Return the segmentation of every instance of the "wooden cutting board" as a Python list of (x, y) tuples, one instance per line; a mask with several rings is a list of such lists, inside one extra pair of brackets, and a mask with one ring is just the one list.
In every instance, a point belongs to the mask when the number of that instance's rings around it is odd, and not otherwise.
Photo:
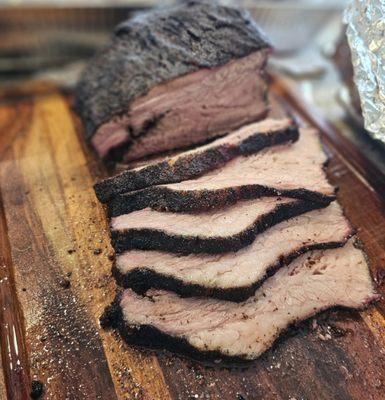
[[(98, 318), (113, 296), (115, 284), (110, 276), (112, 250), (109, 244), (106, 217), (91, 188), (95, 180), (107, 174), (82, 141), (80, 125), (70, 110), (68, 96), (51, 87), (34, 87), (15, 93), (3, 94), (0, 107), (0, 191), (1, 195), (0, 242), (1, 255), (0, 272), (0, 327), (4, 381), (0, 381), (0, 398), (19, 399), (28, 399), (32, 379), (43, 382), (45, 399), (144, 399), (148, 400), (227, 399), (237, 400), (274, 399), (290, 400), (349, 399), (385, 399), (385, 304), (382, 300), (368, 310), (361, 312), (336, 311), (325, 313), (293, 329), (260, 359), (247, 368), (229, 370), (218, 365), (209, 367), (162, 352), (156, 353), (126, 346), (112, 332), (105, 332), (99, 328)], [(325, 144), (332, 157), (328, 169), (329, 179), (340, 187), (339, 198), (348, 216), (357, 227), (370, 259), (373, 275), (381, 280), (385, 273), (385, 177), (360, 152), (291, 94), (277, 79), (273, 84), (273, 91), (279, 100), (306, 122), (321, 128)], [(379, 291), (384, 294), (384, 286), (379, 286)]]

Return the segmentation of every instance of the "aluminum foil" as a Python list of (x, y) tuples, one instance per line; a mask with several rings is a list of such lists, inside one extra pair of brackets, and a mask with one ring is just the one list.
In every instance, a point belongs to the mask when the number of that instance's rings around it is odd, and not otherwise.
[(362, 110), (365, 123), (365, 127), (373, 137), (380, 140), (385, 143), (385, 0), (351, 0), (344, 14), (344, 21), (347, 25), (347, 36), (352, 55), (352, 60), (354, 71), (354, 78), (360, 97)]

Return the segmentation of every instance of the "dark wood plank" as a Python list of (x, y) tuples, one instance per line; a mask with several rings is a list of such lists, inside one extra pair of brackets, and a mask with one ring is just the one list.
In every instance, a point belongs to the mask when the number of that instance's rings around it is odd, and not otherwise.
[[(63, 284), (71, 260), (63, 260), (62, 255), (73, 246), (65, 232), (65, 221), (59, 210), (60, 200), (60, 190), (53, 191), (55, 173), (48, 168), (51, 155), (42, 145), (40, 150), (34, 146), (46, 142), (44, 127), (31, 121), (31, 126), (27, 133), (15, 140), (2, 163), (1, 174), (2, 190), (11, 245), (11, 249), (15, 270), (18, 296), (23, 307), (27, 333), (27, 342), (30, 354), (31, 368), (32, 375), (44, 383), (47, 396), (55, 394), (57, 398), (79, 398), (88, 394), (94, 398), (113, 393), (113, 387), (101, 344), (83, 306), (71, 289), (66, 289)], [(57, 231), (61, 246), (54, 246), (51, 229)], [(54, 209), (55, 219), (51, 219), (49, 213), (51, 204)], [(35, 106), (34, 113), (39, 111)]]
[(26, 125), (30, 119), (31, 115), (32, 108), (29, 102), (20, 102), (14, 105), (2, 105), (0, 108), (0, 158), (2, 155), (11, 144), (16, 136), (22, 133), (27, 127)]
[[(117, 392), (120, 398), (130, 398), (143, 392), (146, 398), (167, 398), (167, 392), (155, 357), (151, 355), (145, 356), (134, 350), (121, 351), (121, 345), (109, 334), (103, 332), (99, 335), (98, 318), (106, 304), (110, 301), (115, 289), (109, 275), (111, 264), (107, 257), (110, 251), (104, 211), (96, 200), (92, 187), (93, 182), (86, 159), (77, 138), (69, 108), (64, 98), (57, 93), (36, 98), (33, 104), (33, 111), (28, 130), (14, 140), (1, 165), (1, 189), (3, 194), (17, 285), (17, 293), (24, 310), (32, 374), (43, 381), (47, 398), (67, 398), (80, 399), (91, 398), (114, 399)], [(95, 250), (101, 248), (102, 254), (96, 254)]]
[(0, 362), (0, 398), (3, 399), (7, 399), (6, 383), (5, 376), (5, 375), (7, 372), (2, 366), (2, 362)]
[(12, 265), (11, 252), (2, 198), (0, 197), (0, 307), (0, 335), (1, 363), (4, 367), (4, 377), (6, 384), (0, 384), (0, 396), (5, 388), (8, 398), (18, 400), (28, 399), (31, 388), (31, 383), (28, 358), (25, 340), (23, 316), (17, 297)]

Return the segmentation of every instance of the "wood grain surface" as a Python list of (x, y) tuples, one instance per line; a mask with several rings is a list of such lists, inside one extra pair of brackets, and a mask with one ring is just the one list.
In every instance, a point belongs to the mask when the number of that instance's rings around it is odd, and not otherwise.
[[(81, 126), (70, 110), (68, 96), (51, 90), (17, 100), (0, 105), (0, 187), (16, 293), (23, 316), (30, 382), (34, 379), (43, 382), (45, 399), (143, 399), (147, 400), (226, 399), (240, 400), (269, 399), (383, 399), (385, 390), (385, 304), (383, 300), (364, 312), (335, 311), (324, 313), (292, 330), (261, 358), (247, 368), (225, 369), (221, 365), (207, 366), (163, 352), (156, 353), (126, 346), (114, 333), (99, 329), (98, 319), (105, 305), (111, 301), (115, 288), (110, 273), (112, 251), (109, 244), (106, 219), (101, 205), (97, 202), (92, 187), (95, 180), (105, 175), (105, 171), (81, 140)], [(279, 81), (275, 81), (273, 88), (279, 99), (294, 110), (305, 122), (322, 125), (324, 141), (332, 156), (328, 170), (331, 181), (340, 187), (339, 197), (348, 216), (357, 227), (370, 259), (373, 275), (381, 281), (385, 274), (385, 211), (382, 187), (384, 176), (361, 157), (359, 151), (341, 142), (340, 136), (313, 112), (289, 94)], [(23, 399), (23, 393), (8, 385), (9, 398)], [(379, 291), (384, 295), (384, 287), (380, 284)], [(3, 365), (3, 369), (9, 370), (9, 365)]]

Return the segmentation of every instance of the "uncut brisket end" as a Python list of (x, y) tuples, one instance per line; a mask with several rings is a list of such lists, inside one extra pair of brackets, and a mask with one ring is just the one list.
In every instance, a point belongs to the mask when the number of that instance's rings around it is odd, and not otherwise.
[(163, 347), (192, 355), (217, 356), (244, 359), (255, 359), (268, 349), (281, 333), (291, 325), (308, 318), (328, 308), (339, 306), (356, 309), (361, 309), (377, 298), (364, 253), (355, 247), (351, 239), (344, 247), (330, 250), (318, 250), (302, 255), (291, 263), (288, 267), (282, 268), (262, 285), (251, 298), (244, 302), (237, 303), (214, 299), (192, 297), (182, 298), (172, 292), (151, 290), (143, 297), (127, 288), (105, 312), (101, 319), (102, 327), (116, 327), (127, 342), (152, 347)]
[(303, 253), (310, 250), (342, 246), (354, 232), (337, 202), (334, 202), (326, 208), (313, 211), (280, 223), (260, 234), (251, 245), (244, 248), (235, 253), (229, 252), (218, 255), (204, 254), (191, 254), (185, 255), (156, 251), (131, 250), (117, 255), (113, 268), (113, 274), (120, 286), (133, 289), (139, 293), (143, 293), (149, 289), (154, 288), (173, 291), (183, 296), (205, 296), (234, 301), (242, 301), (253, 295), (264, 279)]
[(294, 199), (270, 197), (265, 197), (257, 201), (253, 200), (243, 201), (231, 206), (195, 214), (189, 213), (167, 213), (146, 209), (111, 219), (111, 244), (117, 253), (130, 249), (153, 250), (161, 250), (176, 253), (210, 253), (214, 254), (238, 250), (252, 243), (258, 234), (270, 227), (282, 221), (320, 207), (320, 203), (310, 202)]
[(224, 165), (195, 179), (188, 180), (177, 183), (154, 186), (140, 190), (117, 195), (108, 205), (109, 216), (112, 217), (149, 207), (154, 209), (178, 212), (184, 211), (203, 210), (234, 204), (241, 199), (251, 199), (264, 196), (283, 196), (297, 198), (327, 204), (335, 198), (335, 188), (328, 182), (324, 169), (327, 158), (321, 146), (318, 133), (312, 129), (301, 127), (299, 140), (292, 144), (282, 144), (265, 149), (256, 154), (237, 157)]
[(267, 89), (264, 71), (270, 47), (252, 19), (247, 14), (232, 8), (196, 1), (191, 1), (179, 5), (154, 9), (140, 14), (118, 26), (109, 45), (88, 64), (77, 87), (75, 108), (85, 124), (86, 135), (100, 156), (115, 161), (129, 161), (162, 151), (187, 146), (230, 131), (240, 126), (262, 118), (267, 112)]
[[(106, 159), (112, 161), (119, 160), (126, 163), (161, 152), (189, 148), (194, 144), (205, 143), (218, 136), (222, 136), (243, 125), (265, 118), (268, 112), (266, 94), (266, 86), (264, 75), (261, 71), (264, 67), (266, 56), (263, 51), (262, 54), (252, 55), (239, 60), (232, 61), (222, 67), (208, 70), (201, 70), (188, 76), (190, 82), (186, 86), (186, 77), (178, 78), (171, 82), (160, 85), (149, 92), (145, 97), (133, 102), (130, 109), (131, 113), (128, 142), (114, 148), (107, 154)], [(109, 124), (116, 125), (116, 120), (103, 127), (102, 132), (111, 130)], [(100, 136), (92, 139), (93, 146), (98, 147)], [(101, 146), (105, 146), (104, 137)]]
[(286, 142), (293, 142), (297, 140), (299, 135), (297, 126), (289, 119), (276, 120), (267, 119), (263, 121), (245, 126), (234, 132), (207, 145), (202, 146), (190, 151), (183, 152), (173, 157), (125, 171), (117, 175), (97, 183), (94, 187), (98, 199), (104, 203), (108, 201), (118, 194), (161, 184), (174, 183), (200, 176), (223, 165), (238, 156), (243, 156), (256, 153), (264, 148)]

